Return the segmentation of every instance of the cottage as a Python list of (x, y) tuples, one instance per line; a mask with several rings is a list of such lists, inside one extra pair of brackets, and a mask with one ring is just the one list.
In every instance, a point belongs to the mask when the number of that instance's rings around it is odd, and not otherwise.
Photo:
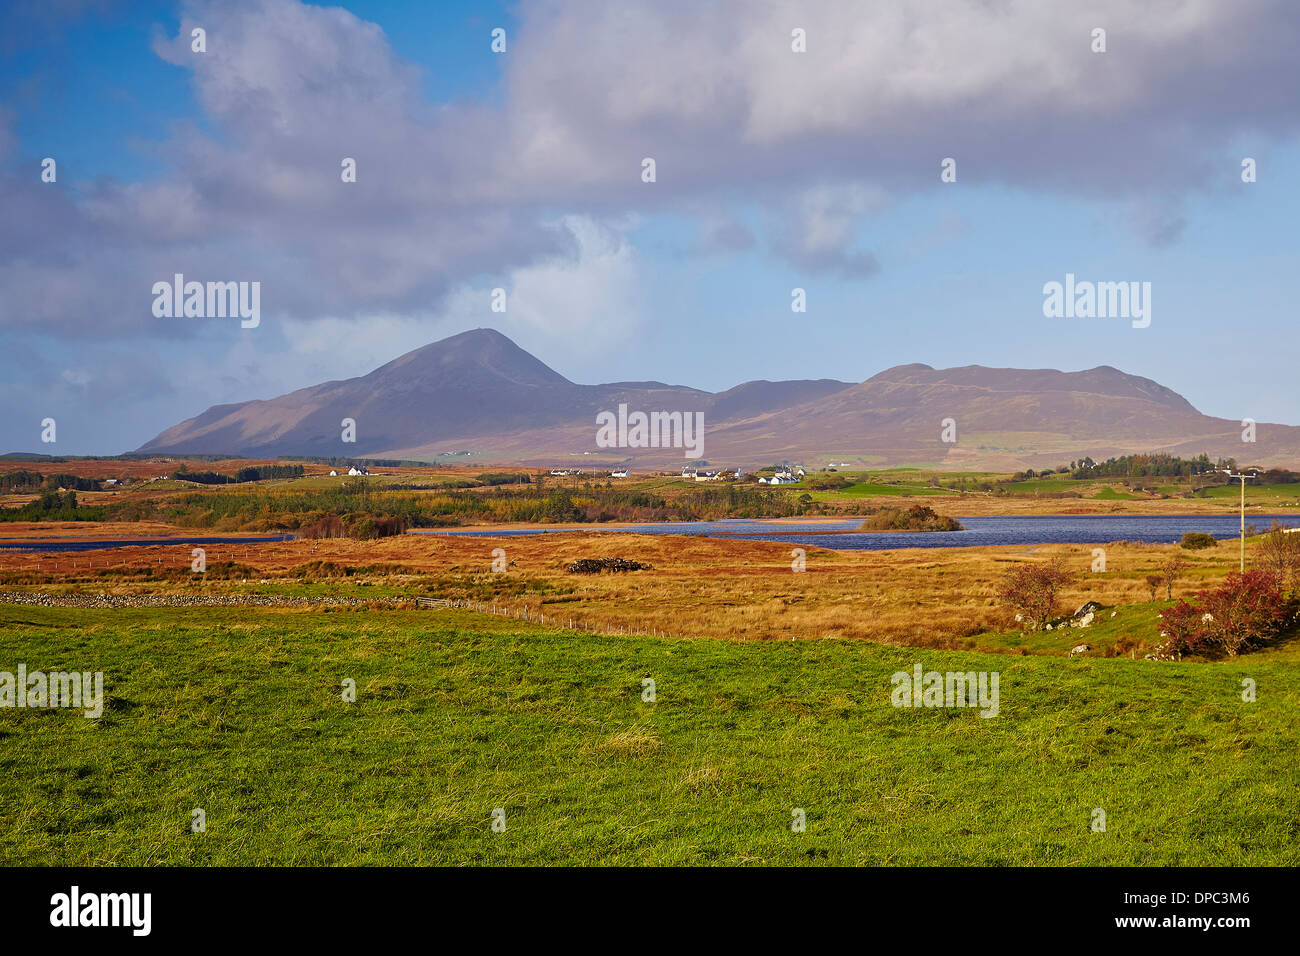
[[(779, 470), (765, 482), (760, 477), (760, 482), (772, 485), (794, 484), (799, 482), (801, 478), (787, 468)], [(801, 477), (803, 473), (801, 468), (798, 473)]]

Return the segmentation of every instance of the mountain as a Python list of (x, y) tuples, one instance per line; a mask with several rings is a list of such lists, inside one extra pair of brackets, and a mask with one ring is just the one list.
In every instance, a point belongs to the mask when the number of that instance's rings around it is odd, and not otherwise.
[[(598, 448), (596, 414), (626, 405), (629, 411), (703, 413), (705, 425), (703, 457), (715, 463), (754, 467), (789, 458), (812, 464), (845, 460), (857, 465), (931, 464), (956, 469), (1014, 469), (1058, 465), (1086, 455), (1099, 460), (1117, 454), (1158, 451), (1232, 457), (1249, 464), (1296, 465), (1300, 460), (1300, 427), (1259, 423), (1256, 444), (1243, 444), (1241, 422), (1204, 416), (1180, 395), (1159, 383), (1106, 366), (1075, 372), (966, 366), (939, 370), (923, 364), (898, 365), (857, 384), (833, 380), (751, 381), (719, 393), (651, 381), (584, 385), (574, 383), (492, 329), (475, 329), (414, 350), (361, 377), (316, 385), (272, 399), (217, 406), (164, 431), (137, 450), (150, 453), (228, 453), (251, 457), (291, 456), (432, 458), (456, 450), (470, 450), (474, 461), (547, 465), (628, 461), (639, 467), (674, 467), (689, 457), (679, 448)], [(343, 419), (355, 420), (356, 443), (342, 442)], [(957, 441), (943, 441), (946, 420), (953, 419)]]

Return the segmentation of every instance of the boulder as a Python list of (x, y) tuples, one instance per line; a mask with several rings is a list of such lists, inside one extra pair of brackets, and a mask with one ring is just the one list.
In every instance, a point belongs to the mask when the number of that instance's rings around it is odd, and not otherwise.
[(1091, 650), (1090, 645), (1083, 643), (1077, 645), (1071, 649), (1070, 656), (1077, 656), (1085, 653)]
[(1072, 616), (1077, 619), (1086, 615), (1090, 615), (1103, 608), (1098, 602), (1092, 601), (1088, 601), (1077, 609)]

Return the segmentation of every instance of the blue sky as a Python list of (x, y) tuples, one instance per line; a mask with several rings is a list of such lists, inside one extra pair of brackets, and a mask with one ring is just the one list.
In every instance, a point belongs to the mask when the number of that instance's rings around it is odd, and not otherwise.
[[(718, 390), (752, 379), (833, 377), (856, 382), (898, 363), (1083, 369), (1108, 364), (1171, 386), (1207, 414), (1300, 424), (1300, 393), (1292, 386), (1297, 200), (1296, 14), (1273, 2), (1153, 4), (1141, 14), (1107, 2), (1088, 14), (1013, 2), (997, 18), (972, 1), (937, 14), (864, 12), (854, 3), (723, 5), (709, 11), (647, 3), (355, 3), (339, 8), (277, 0), (225, 3), (19, 4), (0, 52), (0, 186), (10, 212), (0, 229), (0, 370), (5, 406), (0, 451), (125, 452), (212, 404), (264, 397), (365, 372), (407, 350), (474, 326), (494, 326), (576, 382), (656, 379)], [(170, 324), (151, 315), (150, 283), (172, 275), (262, 282), (264, 314), (257, 330), (214, 319)], [(1152, 283), (1152, 326), (1134, 330), (1125, 319), (1044, 319), (1042, 286), (1070, 272), (1082, 279)], [(1087, 49), (1093, 20), (1107, 23), (1111, 47), (1102, 55)], [(358, 183), (338, 183), (339, 157), (358, 157)], [(42, 418), (59, 421), (57, 449), (39, 443)], [(808, 53), (790, 50), (789, 25), (808, 27)], [(507, 315), (488, 310), (492, 288), (508, 289)], [(958, 182), (940, 183), (939, 161), (957, 157)], [(207, 54), (189, 51), (189, 29), (207, 29)], [(657, 157), (657, 182), (640, 181), (641, 157)], [(58, 182), (40, 183), (40, 160), (57, 159)], [(1242, 156), (1258, 160), (1258, 182), (1241, 182)], [(790, 312), (793, 287), (807, 290), (808, 312)], [(507, 53), (489, 50), (494, 27), (507, 30)]]

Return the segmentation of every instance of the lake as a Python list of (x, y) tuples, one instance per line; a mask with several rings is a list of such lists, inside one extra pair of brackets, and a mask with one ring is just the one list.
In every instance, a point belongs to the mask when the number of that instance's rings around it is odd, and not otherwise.
[(193, 545), (227, 544), (231, 545), (244, 544), (252, 545), (293, 540), (296, 536), (291, 533), (270, 536), (248, 537), (215, 537), (163, 536), (129, 539), (123, 538), (82, 540), (42, 539), (20, 538), (0, 539), (0, 550), (32, 552), (79, 552), (112, 548), (186, 544)]
[[(1240, 519), (1235, 515), (1159, 516), (1086, 516), (1057, 516), (959, 517), (966, 530), (958, 532), (852, 533), (862, 522), (863, 518), (799, 522), (786, 519), (728, 519), (713, 521), (657, 523), (612, 528), (595, 525), (561, 528), (534, 528), (507, 530), (469, 529), (422, 530), (409, 533), (506, 537), (579, 530), (708, 536), (771, 541), (837, 550), (884, 550), (908, 547), (931, 548), (1012, 545), (1032, 546), (1057, 543), (1102, 544), (1122, 540), (1162, 543), (1178, 542), (1187, 531), (1208, 533), (1219, 539), (1239, 537)], [(1297, 515), (1247, 515), (1247, 522), (1265, 530), (1275, 518), (1288, 527), (1300, 526)]]

